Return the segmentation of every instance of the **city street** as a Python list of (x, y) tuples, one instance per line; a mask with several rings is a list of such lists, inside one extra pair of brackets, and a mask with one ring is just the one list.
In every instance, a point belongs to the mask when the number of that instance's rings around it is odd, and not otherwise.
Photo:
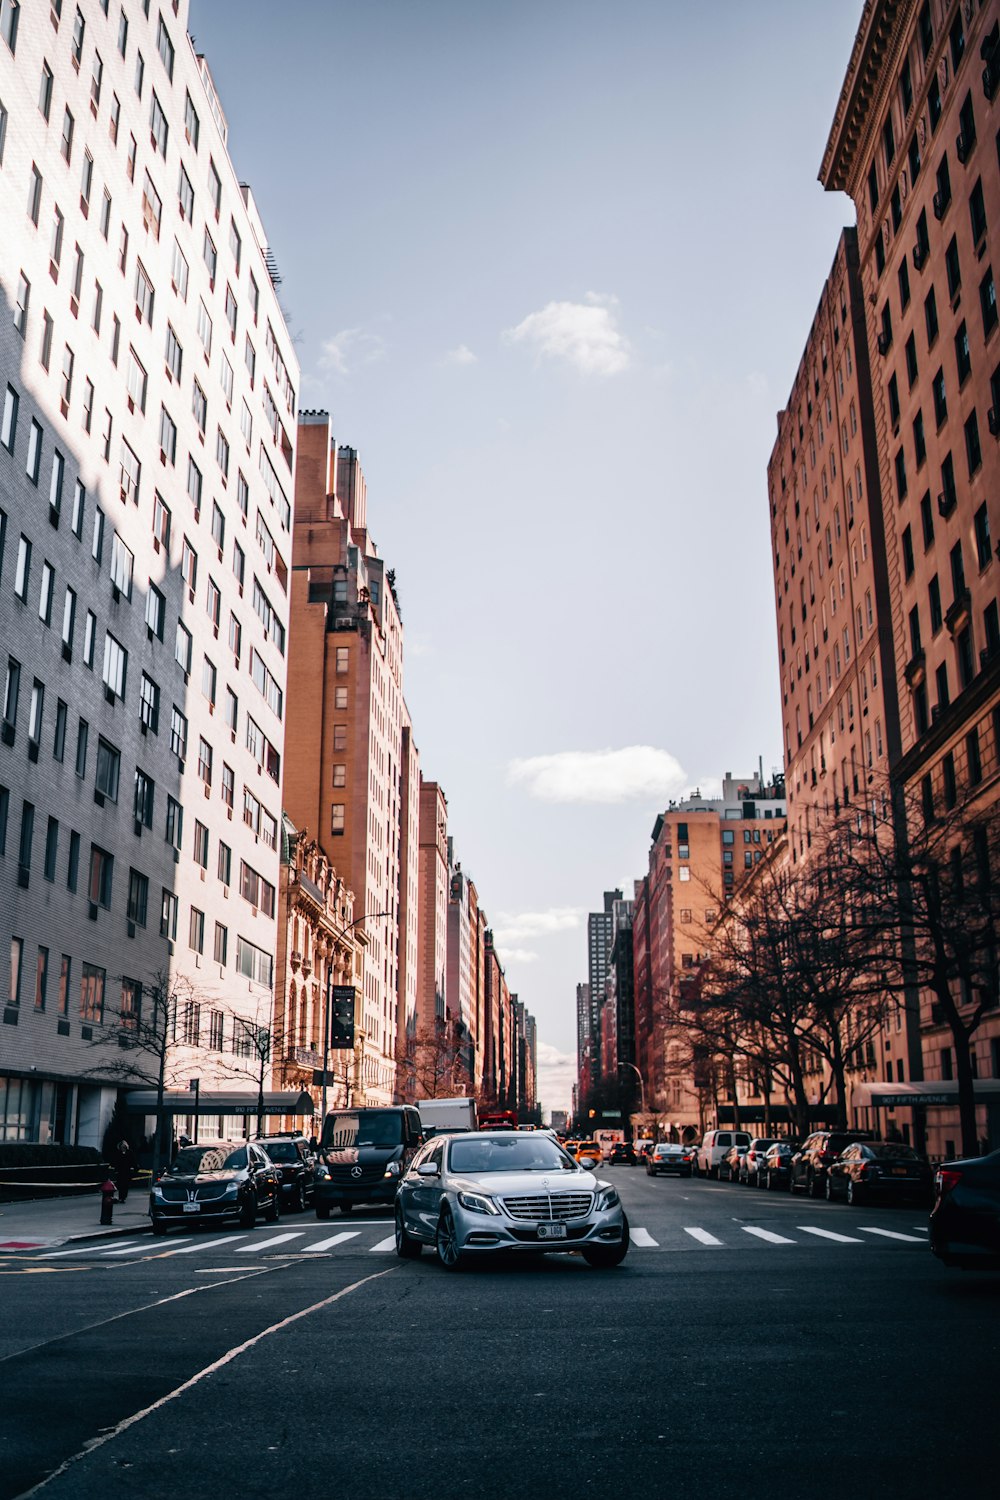
[(255, 1229), (127, 1238), (2, 1256), (4, 1321), (0, 1333), (0, 1495), (6, 1500), (40, 1491), (47, 1496), (271, 1496), (330, 1493), (359, 1500), (442, 1500), (462, 1496), (616, 1496), (640, 1490), (745, 1497), (769, 1494), (910, 1496), (916, 1484), (941, 1496), (974, 1495), (989, 1483), (994, 1381), (1000, 1353), (1000, 1279), (945, 1271), (928, 1254), (925, 1212), (902, 1207), (853, 1209), (700, 1180), (650, 1179), (638, 1168), (601, 1169), (619, 1186), (633, 1229), (633, 1248), (621, 1271), (594, 1272), (575, 1257), (482, 1265), (448, 1276), (427, 1252), (415, 1264), (397, 1262), (385, 1212), (318, 1223), (310, 1214)]

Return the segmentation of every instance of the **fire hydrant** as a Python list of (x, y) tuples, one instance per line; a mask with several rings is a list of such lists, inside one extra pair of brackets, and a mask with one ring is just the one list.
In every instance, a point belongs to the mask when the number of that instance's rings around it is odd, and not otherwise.
[(100, 1221), (101, 1225), (111, 1225), (113, 1221), (113, 1206), (117, 1192), (116, 1184), (107, 1178), (101, 1185), (101, 1208)]

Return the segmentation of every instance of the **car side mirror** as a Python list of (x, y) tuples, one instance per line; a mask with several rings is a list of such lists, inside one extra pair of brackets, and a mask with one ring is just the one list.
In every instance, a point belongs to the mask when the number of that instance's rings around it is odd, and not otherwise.
[(417, 1169), (417, 1174), (424, 1177), (433, 1177), (439, 1175), (439, 1168), (436, 1162), (422, 1162)]
[(591, 1157), (584, 1157), (580, 1163), (581, 1166), (586, 1170), (592, 1171), (596, 1170), (597, 1162)]

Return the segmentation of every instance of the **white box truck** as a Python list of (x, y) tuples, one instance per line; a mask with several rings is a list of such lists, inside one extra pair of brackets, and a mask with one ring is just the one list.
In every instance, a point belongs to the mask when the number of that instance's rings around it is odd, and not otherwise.
[(476, 1099), (469, 1097), (454, 1097), (416, 1101), (425, 1136), (448, 1132), (465, 1131), (477, 1131), (478, 1125)]

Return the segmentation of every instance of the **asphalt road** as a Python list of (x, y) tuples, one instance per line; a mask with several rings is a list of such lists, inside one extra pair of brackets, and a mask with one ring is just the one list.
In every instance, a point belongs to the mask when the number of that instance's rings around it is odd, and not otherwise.
[(397, 1263), (384, 1215), (361, 1215), (320, 1224), (310, 1215), (245, 1232), (196, 1232), (0, 1258), (0, 1496), (186, 1499), (331, 1495), (340, 1500), (454, 1500), (464, 1496), (564, 1500), (588, 1496), (811, 1497), (973, 1497), (995, 1488), (995, 1382), (1000, 1363), (1000, 1276), (970, 1276), (939, 1267), (926, 1248), (926, 1214), (907, 1208), (851, 1208), (700, 1181), (649, 1179), (638, 1169), (602, 1169), (619, 1186), (633, 1227), (634, 1247), (620, 1270), (595, 1272), (574, 1256), (485, 1265), (450, 1276), (426, 1253), (417, 1263)]

